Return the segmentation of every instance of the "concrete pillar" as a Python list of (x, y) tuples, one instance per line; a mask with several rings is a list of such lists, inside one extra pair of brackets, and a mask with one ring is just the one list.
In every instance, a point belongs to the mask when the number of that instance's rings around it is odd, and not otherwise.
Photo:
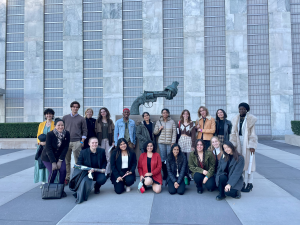
[(102, 19), (103, 35), (103, 105), (109, 109), (111, 115), (111, 119), (115, 120), (115, 115), (119, 115), (122, 113), (123, 105), (123, 73), (122, 50), (122, 0), (103, 0), (102, 3), (103, 21)]
[[(8, 1), (4, 0), (0, 0), (0, 50), (1, 48), (0, 55), (0, 88), (5, 89), (5, 57), (6, 47), (5, 49), (6, 43), (6, 2)], [(5, 121), (5, 95), (1, 95), (3, 96), (0, 96), (0, 123), (4, 123)]]
[(292, 62), (292, 53), (291, 32), (290, 9), (289, 4), (286, 4), (286, 0), (277, 1), (279, 0), (268, 0), (269, 26), (269, 44), (270, 66), (270, 81), (271, 103), (271, 119), (272, 137), (274, 138), (282, 136), (286, 134), (292, 134), (290, 121), (294, 119), (293, 100), (293, 85)]
[(44, 36), (42, 27), (44, 23), (44, 13), (43, 0), (28, 0), (25, 1), (24, 38), (24, 122), (38, 122), (43, 121), (43, 93), (44, 89), (43, 84), (43, 38)]
[(226, 28), (226, 87), (227, 107), (227, 111), (228, 119), (232, 119), (238, 112), (238, 104), (242, 102), (248, 102), (248, 71), (247, 48), (247, 0), (230, 0), (225, 2)]
[(83, 54), (82, 18), (82, 0), (63, 0), (63, 19), (64, 23), (63, 44), (63, 97), (63, 114), (70, 114), (70, 103), (73, 101), (77, 101), (82, 105), (78, 113), (83, 116)]
[[(163, 91), (163, 41), (162, 10), (162, 0), (143, 0), (143, 89), (151, 91)], [(163, 98), (158, 98), (157, 102), (153, 103), (153, 108), (147, 108), (143, 107), (143, 111), (146, 111), (154, 115), (159, 115), (163, 105)]]
[(205, 69), (204, 62), (205, 64), (204, 51), (204, 0), (184, 0), (183, 3), (184, 31), (184, 97), (184, 108), (190, 111), (192, 120), (196, 120), (198, 117), (197, 113), (198, 109), (201, 105), (205, 105)]

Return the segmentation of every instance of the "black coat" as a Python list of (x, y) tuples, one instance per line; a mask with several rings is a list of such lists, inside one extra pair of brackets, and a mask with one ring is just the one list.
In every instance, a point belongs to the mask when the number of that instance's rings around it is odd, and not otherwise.
[[(87, 126), (87, 131), (88, 129), (87, 136), (87, 137), (84, 142), (84, 149), (89, 148), (89, 147), (88, 143), (90, 138), (92, 137), (96, 137), (95, 128), (96, 119), (92, 118), (88, 119), (89, 118), (85, 118)], [(101, 144), (100, 142), (99, 145)]]
[[(112, 170), (111, 176), (111, 180), (114, 185), (115, 183), (117, 178), (121, 176), (121, 177), (125, 175), (125, 174), (122, 170), (122, 153), (120, 153), (116, 159), (117, 152), (118, 151), (114, 150), (111, 155), (110, 159), (111, 163), (111, 172)], [(132, 151), (130, 151), (130, 153), (128, 157), (128, 170), (131, 171), (134, 176), (136, 178), (135, 171), (137, 164), (136, 154)]]
[(155, 127), (155, 122), (154, 124), (151, 120), (150, 123), (151, 125), (152, 123), (152, 132), (151, 136), (150, 135), (147, 128), (142, 121), (137, 127), (136, 130), (136, 136), (139, 142), (139, 146), (140, 150), (142, 150), (145, 142), (147, 141), (151, 141), (151, 137), (152, 135), (152, 139), (154, 143), (156, 141), (155, 139), (154, 132), (153, 134)]
[[(89, 167), (92, 167), (91, 162), (90, 156), (91, 152), (90, 148), (88, 148), (81, 151), (77, 161), (77, 165), (81, 165)], [(105, 152), (105, 149), (99, 148), (96, 149), (98, 161), (98, 167), (96, 168), (102, 169), (106, 169), (107, 163)]]
[(219, 184), (219, 177), (222, 175), (227, 175), (228, 177), (228, 181), (227, 183), (231, 185), (231, 188), (237, 190), (241, 190), (243, 186), (243, 176), (242, 176), (244, 165), (244, 157), (241, 155), (240, 154), (237, 162), (233, 157), (229, 165), (228, 171), (228, 175), (225, 171), (227, 166), (227, 164), (230, 162), (225, 159), (224, 154), (221, 156), (221, 158), (219, 161), (218, 167), (216, 175), (216, 180), (217, 187)]
[[(173, 183), (177, 182), (179, 184), (181, 183), (185, 175), (187, 165), (187, 161), (185, 156), (182, 152), (180, 156), (177, 157), (181, 157), (182, 160), (179, 160), (178, 165), (178, 169), (179, 177), (176, 177), (177, 173), (177, 165), (175, 161), (176, 160), (170, 160), (170, 159), (168, 156), (167, 163), (167, 169), (168, 173), (167, 182), (167, 184), (170, 179)], [(172, 154), (171, 152), (170, 154)]]
[(70, 140), (70, 134), (67, 130), (66, 133), (65, 138), (63, 139), (60, 147), (58, 149), (57, 142), (57, 138), (54, 133), (55, 132), (51, 131), (47, 133), (46, 144), (46, 148), (43, 150), (41, 158), (42, 158), (42, 161), (54, 163), (52, 162), (58, 162), (59, 158), (61, 160), (65, 160), (65, 157), (68, 151)]
[[(224, 141), (229, 141), (230, 136), (232, 128), (232, 124), (231, 121), (230, 121), (226, 119), (225, 118), (224, 125)], [(217, 136), (219, 135), (219, 128), (218, 130), (219, 124), (219, 120), (216, 120), (216, 130), (214, 135)]]

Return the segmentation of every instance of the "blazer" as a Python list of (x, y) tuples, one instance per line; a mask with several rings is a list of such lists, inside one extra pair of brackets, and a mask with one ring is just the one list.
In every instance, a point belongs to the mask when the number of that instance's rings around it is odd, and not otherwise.
[[(45, 122), (40, 123), (38, 128), (37, 139), (37, 143), (41, 142), (40, 141), (38, 138), (39, 135), (43, 134), (43, 131), (45, 127), (47, 121), (43, 121)], [(50, 131), (51, 131), (55, 128), (54, 121), (52, 121), (51, 124)]]
[(209, 115), (206, 118), (205, 124), (203, 129), (203, 120), (202, 115), (196, 122), (196, 124), (195, 129), (197, 130), (196, 126), (199, 124), (200, 125), (200, 129), (202, 129), (202, 132), (198, 131), (198, 134), (197, 139), (201, 139), (203, 132), (203, 140), (211, 140), (215, 132), (216, 127), (215, 123), (215, 119)]
[[(77, 161), (77, 165), (81, 165), (89, 167), (92, 167), (91, 162), (90, 156), (91, 152), (90, 148), (88, 148), (81, 151)], [(102, 169), (106, 169), (107, 163), (105, 152), (105, 149), (99, 148), (96, 149), (98, 161), (98, 167), (96, 168)]]
[(46, 148), (43, 150), (41, 158), (42, 158), (42, 161), (54, 163), (52, 162), (58, 162), (59, 158), (61, 160), (65, 160), (65, 157), (68, 151), (70, 140), (70, 134), (67, 130), (66, 133), (65, 137), (62, 141), (62, 143), (60, 147), (58, 149), (57, 142), (57, 138), (55, 135), (53, 131), (51, 131), (47, 133), (46, 144)]
[[(229, 141), (230, 136), (232, 127), (232, 125), (231, 121), (230, 121), (226, 119), (224, 121), (224, 141)], [(219, 120), (216, 120), (216, 127), (215, 136), (218, 136), (219, 130), (218, 131), (219, 124)]]
[[(162, 185), (162, 176), (161, 172), (162, 164), (160, 154), (155, 152), (156, 153), (153, 153), (151, 161), (151, 171), (153, 179), (154, 180), (158, 182)], [(140, 155), (138, 163), (138, 171), (140, 176), (145, 176), (146, 173), (148, 173), (147, 160), (147, 153), (145, 152)]]
[(148, 130), (142, 121), (137, 127), (136, 130), (136, 136), (139, 142), (139, 147), (142, 151), (144, 143), (149, 140), (151, 140), (151, 136), (154, 143), (155, 142), (156, 142), (154, 134), (155, 125), (151, 120), (150, 123), (152, 126), (152, 134), (149, 134)]
[[(121, 177), (125, 174), (122, 170), (122, 154), (120, 153), (116, 160), (117, 150), (114, 150), (111, 155), (110, 160), (112, 173), (111, 174), (111, 180), (114, 185), (115, 183), (117, 178), (121, 176)], [(128, 170), (131, 171), (134, 176), (135, 177), (136, 177), (135, 172), (135, 170), (137, 166), (137, 161), (135, 152), (131, 151), (128, 157)]]
[(230, 184), (232, 189), (239, 190), (241, 190), (243, 186), (243, 177), (242, 175), (245, 162), (244, 161), (244, 157), (241, 155), (240, 154), (237, 162), (234, 158), (233, 158), (230, 163), (228, 170), (228, 175), (225, 171), (228, 161), (224, 160), (226, 159), (224, 155), (225, 154), (223, 154), (219, 162), (215, 180), (218, 187), (219, 183), (219, 179), (221, 175), (227, 175), (228, 177), (227, 185), (228, 184)]
[(193, 177), (196, 172), (197, 172), (201, 174), (203, 173), (203, 170), (207, 170), (208, 172), (206, 176), (209, 178), (214, 175), (215, 171), (215, 157), (213, 153), (209, 151), (205, 151), (204, 165), (204, 169), (198, 166), (198, 162), (199, 160), (195, 154), (194, 153), (194, 152), (191, 153), (189, 159), (189, 169), (191, 170), (192, 174)]
[[(168, 182), (171, 178), (171, 180), (174, 184), (176, 181), (179, 185), (182, 182), (186, 171), (187, 161), (185, 156), (182, 152), (181, 154), (182, 160), (181, 162), (178, 162), (178, 169), (179, 177), (176, 177), (177, 173), (177, 165), (175, 161), (173, 159), (172, 162), (168, 156), (167, 161), (167, 165), (168, 176), (166, 181)], [(172, 154), (171, 152), (170, 154)]]

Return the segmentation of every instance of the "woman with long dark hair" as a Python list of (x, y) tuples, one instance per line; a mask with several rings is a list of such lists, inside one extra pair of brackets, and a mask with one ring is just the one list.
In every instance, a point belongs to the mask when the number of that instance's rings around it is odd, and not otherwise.
[(179, 145), (175, 143), (175, 144), (172, 145), (171, 150), (167, 158), (167, 165), (168, 175), (167, 179), (168, 189), (169, 193), (172, 194), (178, 193), (179, 195), (183, 195), (185, 191), (185, 186), (184, 177), (186, 169), (187, 161), (185, 155), (183, 154)]
[(137, 161), (135, 152), (130, 149), (128, 145), (128, 142), (124, 139), (126, 138), (120, 138), (117, 143), (117, 145), (116, 149), (112, 152), (110, 160), (111, 164), (111, 168), (112, 172), (111, 176), (111, 180), (114, 185), (115, 193), (119, 194), (123, 193), (125, 190), (124, 185), (126, 185), (126, 192), (130, 192), (130, 186), (134, 183), (136, 179), (135, 170), (137, 165)]
[(190, 154), (189, 163), (189, 169), (191, 170), (192, 174), (193, 177), (197, 187), (197, 193), (202, 194), (203, 192), (203, 185), (204, 183), (208, 191), (212, 192), (215, 188), (215, 181), (214, 177), (215, 167), (215, 159), (213, 154), (209, 151), (204, 150), (205, 148), (205, 143), (202, 139), (198, 139), (196, 142), (196, 149), (193, 154)]
[(105, 174), (109, 176), (111, 172), (110, 160), (111, 152), (109, 152), (109, 149), (115, 144), (114, 139), (114, 124), (112, 120), (110, 118), (110, 113), (107, 108), (103, 107), (99, 110), (98, 118), (96, 121), (95, 125), (95, 129), (96, 137), (98, 138), (98, 142), (101, 148), (105, 149), (105, 152), (107, 161), (107, 165)]
[(226, 112), (222, 109), (218, 109), (216, 113), (216, 127), (215, 136), (217, 136), (221, 144), (221, 146), (224, 142), (225, 141), (229, 141), (230, 136), (232, 127), (231, 121), (227, 120), (227, 116)]
[(244, 161), (244, 157), (238, 153), (236, 149), (231, 142), (225, 141), (223, 145), (224, 152), (219, 162), (218, 169), (216, 175), (216, 185), (218, 186), (219, 194), (215, 199), (219, 201), (229, 196), (237, 199), (241, 198), (241, 190), (243, 186), (243, 177), (242, 175), (245, 162)]

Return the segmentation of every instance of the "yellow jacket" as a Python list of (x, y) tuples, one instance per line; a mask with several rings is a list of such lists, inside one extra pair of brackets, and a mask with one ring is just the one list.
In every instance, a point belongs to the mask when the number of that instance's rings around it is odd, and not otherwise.
[[(39, 124), (39, 126), (37, 136), (37, 143), (41, 142), (40, 141), (38, 138), (39, 135), (43, 134), (43, 131), (47, 121), (45, 121)], [(51, 125), (50, 131), (51, 131), (55, 128), (54, 124), (54, 120), (53, 122), (52, 120)]]

